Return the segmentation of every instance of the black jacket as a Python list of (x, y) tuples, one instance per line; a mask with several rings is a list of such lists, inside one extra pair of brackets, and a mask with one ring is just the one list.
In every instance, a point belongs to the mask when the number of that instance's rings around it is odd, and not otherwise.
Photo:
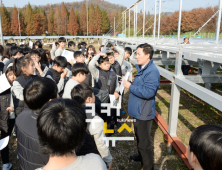
[[(17, 98), (15, 97), (17, 96), (13, 96), (14, 110), (17, 116), (26, 108), (28, 108), (25, 103), (25, 102), (20, 100)], [(13, 81), (16, 81), (24, 88), (29, 81), (36, 77), (39, 77), (36, 75), (27, 76), (23, 74), (22, 74)]]
[(0, 72), (4, 73), (3, 72), (4, 64), (3, 62), (0, 62)]
[(111, 66), (115, 72), (118, 76), (122, 76), (122, 72), (120, 64), (117, 62), (119, 61), (115, 61), (114, 64), (111, 65)]
[(7, 90), (0, 94), (0, 130), (3, 130), (6, 134), (8, 131), (8, 120), (9, 114), (7, 110), (6, 110), (10, 105), (10, 89)]
[(44, 155), (40, 153), (40, 146), (38, 138), (37, 129), (37, 119), (38, 115), (30, 110), (29, 109), (25, 109), (16, 119), (17, 135), (17, 147), (19, 158), (19, 164), (20, 170), (34, 170), (38, 168), (42, 167), (48, 163), (49, 157)]

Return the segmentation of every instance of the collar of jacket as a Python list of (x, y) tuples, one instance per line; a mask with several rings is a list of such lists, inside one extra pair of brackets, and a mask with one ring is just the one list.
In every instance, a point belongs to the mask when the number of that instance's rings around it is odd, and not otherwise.
[(142, 69), (140, 68), (143, 66), (139, 65), (136, 65), (136, 70), (137, 68), (138, 74), (136, 75), (141, 75), (145, 69), (146, 70), (153, 62), (153, 59), (151, 59), (149, 63)]

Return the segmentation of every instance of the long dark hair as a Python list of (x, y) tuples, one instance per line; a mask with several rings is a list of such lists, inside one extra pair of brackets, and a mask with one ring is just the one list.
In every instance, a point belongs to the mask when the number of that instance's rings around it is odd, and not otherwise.
[(10, 59), (11, 55), (10, 54), (10, 50), (13, 45), (9, 43), (7, 43), (4, 48), (3, 57), (2, 56), (2, 61), (6, 58)]
[(13, 64), (13, 71), (16, 77), (18, 77), (23, 73), (22, 71), (22, 67), (27, 67), (30, 63), (32, 61), (31, 57), (27, 56), (25, 56), (18, 58), (14, 59)]
[[(47, 59), (47, 60), (51, 65), (52, 61), (51, 54), (49, 50), (45, 50), (46, 55)], [(47, 56), (48, 54), (48, 58)]]
[(89, 45), (86, 52), (86, 57), (88, 58), (89, 53), (88, 52), (91, 47), (94, 52), (94, 54), (96, 54), (96, 50), (94, 46), (93, 45)]

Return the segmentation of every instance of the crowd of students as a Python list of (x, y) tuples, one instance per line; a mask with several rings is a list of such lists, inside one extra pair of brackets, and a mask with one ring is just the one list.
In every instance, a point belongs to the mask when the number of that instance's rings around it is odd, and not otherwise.
[[(51, 50), (43, 49), (43, 44), (39, 41), (35, 42), (32, 49), (26, 45), (6, 44), (4, 48), (0, 45), (0, 71), (7, 79), (12, 87), (0, 94), (0, 122), (1, 140), (7, 136), (11, 136), (13, 129), (17, 139), (17, 147), (20, 170), (89, 170), (103, 170), (112, 168), (113, 160), (111, 153), (103, 138), (106, 136), (113, 136), (116, 134), (103, 134), (103, 122), (107, 122), (107, 129), (114, 129), (115, 126), (120, 127), (121, 125), (117, 120), (116, 109), (111, 109), (111, 115), (103, 114), (97, 108), (95, 116), (87, 112), (87, 104), (95, 104), (96, 101), (94, 93), (94, 89), (106, 91), (110, 94), (114, 95), (116, 100), (120, 97), (119, 87), (120, 85), (119, 78), (130, 72), (129, 81), (132, 81), (132, 74), (133, 68), (128, 59), (132, 54), (132, 49), (127, 47), (123, 50), (117, 46), (112, 45), (109, 49), (107, 47), (101, 46), (98, 53), (93, 45), (88, 45), (84, 42), (78, 43), (78, 50), (75, 51), (76, 44), (72, 41), (68, 42), (68, 49), (66, 49), (66, 38), (60, 37), (58, 41), (54, 43), (50, 46)], [(197, 170), (201, 169), (208, 170), (219, 170), (221, 165), (220, 157), (222, 150), (221, 146), (222, 128), (218, 126), (205, 125), (197, 128), (191, 135), (188, 151), (189, 163)], [(2, 163), (3, 163), (2, 169), (7, 170), (11, 169), (12, 165), (9, 160), (9, 148), (7, 145), (1, 152)], [(62, 55), (65, 49), (73, 52), (73, 60), (69, 61)], [(92, 119), (90, 123), (86, 123), (86, 119)]]

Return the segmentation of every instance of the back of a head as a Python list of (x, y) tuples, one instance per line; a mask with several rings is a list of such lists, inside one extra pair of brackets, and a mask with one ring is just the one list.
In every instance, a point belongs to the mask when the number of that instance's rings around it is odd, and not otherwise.
[(83, 41), (82, 43), (81, 41), (81, 45), (85, 46), (86, 48), (87, 44), (87, 43)]
[(65, 57), (61, 56), (57, 56), (54, 60), (54, 64), (55, 64), (59, 67), (65, 67), (63, 68), (67, 67), (67, 59)]
[(71, 94), (71, 98), (81, 105), (85, 104), (85, 102), (88, 97), (92, 97), (93, 90), (92, 87), (87, 84), (83, 83), (77, 85), (72, 89)]
[(39, 140), (41, 147), (42, 153), (47, 155), (54, 156), (62, 156), (73, 153), (73, 151), (78, 149), (82, 145), (84, 138), (86, 130), (87, 125), (85, 120), (86, 116), (85, 112), (81, 106), (73, 100), (69, 99), (54, 99), (46, 104), (42, 109), (38, 117), (37, 122), (37, 126), (38, 130)]
[(152, 59), (154, 52), (153, 48), (150, 44), (144, 43), (146, 44), (139, 44), (141, 45), (137, 46), (137, 50), (139, 48), (142, 48), (145, 55), (150, 54), (150, 59)]
[(39, 111), (50, 99), (54, 99), (57, 98), (58, 91), (56, 83), (52, 80), (48, 78), (42, 77), (38, 77), (33, 79), (25, 86), (23, 93), (24, 97), (25, 104), (26, 103), (30, 110), (37, 111)]
[(25, 49), (25, 45), (23, 44), (22, 43), (19, 47), (23, 49), (24, 47)]
[(13, 72), (17, 78), (18, 77), (22, 74), (22, 67), (27, 67), (30, 63), (32, 60), (29, 56), (23, 56), (21, 57), (17, 59), (17, 58), (13, 60)]
[(214, 125), (203, 125), (198, 127), (192, 132), (189, 143), (191, 153), (192, 151), (197, 158), (203, 170), (217, 170), (221, 169), (222, 165), (222, 127)]
[(11, 54), (10, 56), (10, 52), (12, 45), (13, 44), (8, 43), (4, 46), (4, 50), (3, 55), (5, 58), (10, 58)]
[(84, 63), (75, 63), (72, 67), (72, 76), (75, 76), (79, 73), (84, 74), (88, 74), (89, 72), (89, 70), (86, 64)]
[(10, 50), (10, 55), (12, 56), (16, 56), (16, 55), (19, 51), (21, 54), (22, 50), (20, 47), (16, 46), (12, 46)]
[(32, 51), (30, 47), (25, 47), (23, 50), (23, 54), (26, 55)]
[(130, 54), (131, 57), (132, 53), (132, 49), (129, 47), (125, 47), (124, 50), (125, 51), (129, 54)]
[(71, 46), (73, 46), (74, 45), (75, 47), (75, 42), (71, 41), (68, 42), (68, 47)]
[(33, 44), (36, 46), (38, 46), (38, 48), (42, 48), (42, 43), (39, 41), (37, 41)]
[(76, 58), (82, 55), (83, 55), (81, 51), (76, 51), (74, 54), (74, 58)]
[(108, 61), (109, 63), (109, 58), (107, 57), (103, 58), (101, 55), (100, 58), (98, 60), (98, 64), (102, 64), (103, 62)]
[(58, 40), (59, 43), (64, 42), (66, 42), (66, 39), (64, 37), (60, 37)]

